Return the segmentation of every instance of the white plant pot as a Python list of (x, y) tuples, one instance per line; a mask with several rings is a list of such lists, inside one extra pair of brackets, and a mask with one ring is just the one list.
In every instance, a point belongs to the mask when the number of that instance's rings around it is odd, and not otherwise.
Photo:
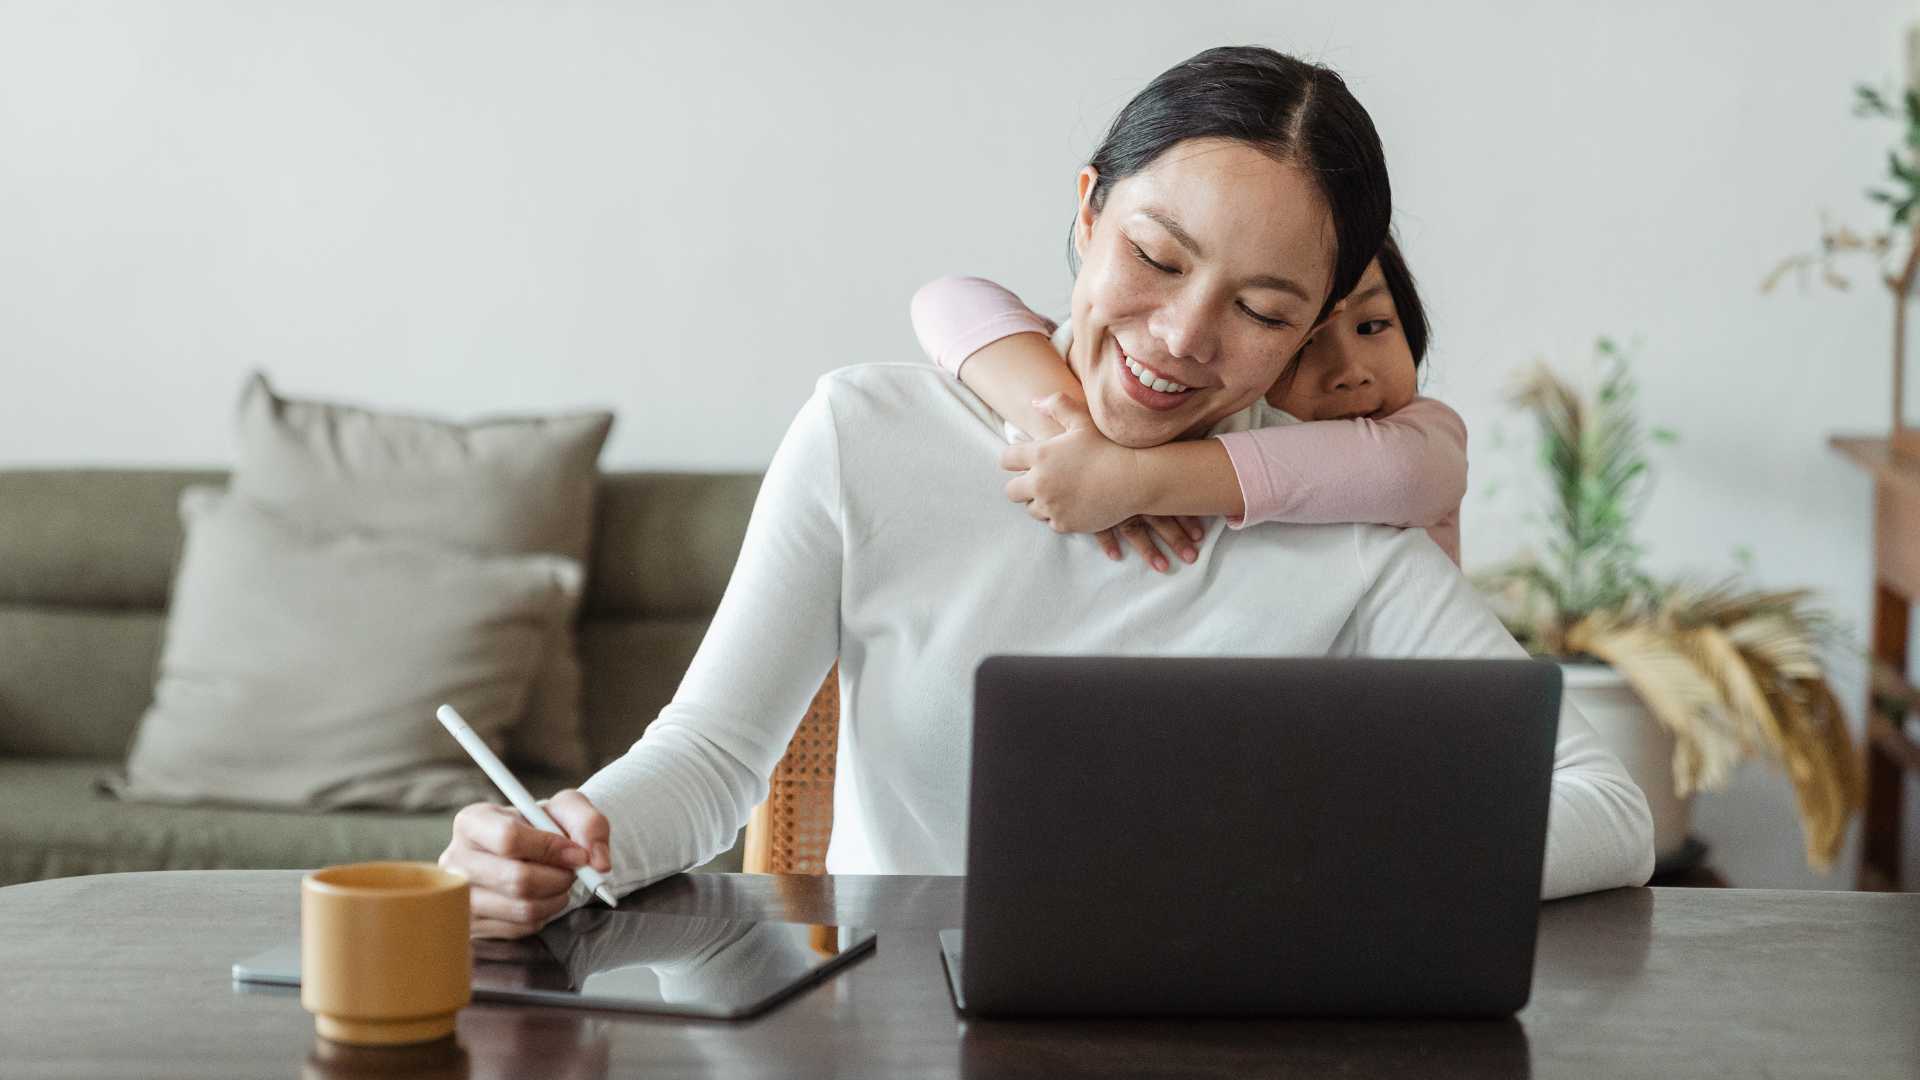
[(1609, 665), (1593, 663), (1562, 663), (1565, 695), (1593, 727), (1604, 744), (1613, 752), (1645, 795), (1653, 818), (1656, 861), (1666, 862), (1683, 850), (1689, 828), (1692, 797), (1676, 796), (1673, 775), (1674, 736), (1658, 723), (1628, 682)]

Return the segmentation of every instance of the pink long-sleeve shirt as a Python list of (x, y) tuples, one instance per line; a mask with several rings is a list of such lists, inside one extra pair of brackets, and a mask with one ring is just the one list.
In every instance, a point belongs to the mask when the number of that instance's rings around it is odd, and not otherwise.
[[(1316, 524), (1357, 522), (1423, 528), (1448, 557), (1459, 566), (1459, 513), (1466, 487), (1466, 426), (1456, 412), (1437, 400), (1417, 396), (1405, 407), (1379, 420), (1359, 419), (1270, 426), (1218, 436), (1234, 468), (1244, 504), (1244, 517), (1227, 519), (1234, 529), (1265, 522)], [(917, 292), (910, 307), (916, 336), (930, 359), (957, 377), (967, 357), (994, 341), (1023, 331), (1051, 335), (1057, 324), (1031, 311), (1015, 294), (983, 278), (951, 276), (932, 281)]]

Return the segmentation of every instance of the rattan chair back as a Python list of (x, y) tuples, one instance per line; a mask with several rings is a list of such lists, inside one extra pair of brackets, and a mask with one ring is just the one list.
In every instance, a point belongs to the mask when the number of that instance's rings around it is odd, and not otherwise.
[(837, 664), (830, 670), (771, 777), (768, 798), (754, 810), (746, 829), (743, 869), (750, 873), (797, 874), (822, 874), (832, 825), (834, 784), (838, 737), (839, 694)]

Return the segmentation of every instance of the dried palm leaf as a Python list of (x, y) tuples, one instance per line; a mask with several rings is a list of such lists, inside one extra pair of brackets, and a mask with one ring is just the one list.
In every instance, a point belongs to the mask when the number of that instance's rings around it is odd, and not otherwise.
[(1767, 614), (1748, 618), (1734, 623), (1726, 628), (1727, 635), (1751, 662), (1764, 664), (1782, 679), (1818, 680), (1824, 677), (1821, 655), (1822, 634), (1808, 631), (1801, 623), (1786, 615)]
[(1744, 743), (1729, 720), (1720, 690), (1674, 642), (1671, 636), (1648, 624), (1614, 621), (1603, 616), (1589, 616), (1569, 631), (1568, 644), (1611, 665), (1635, 690), (1659, 723), (1675, 736), (1674, 779), (1676, 792), (1684, 796), (1699, 788), (1718, 790), (1724, 786), (1734, 766), (1744, 757)]
[(1734, 732), (1740, 741), (1743, 757), (1780, 746), (1784, 738), (1774, 707), (1745, 657), (1723, 631), (1713, 625), (1702, 625), (1689, 630), (1676, 630), (1672, 636), (1677, 647), (1717, 689)]
[(1803, 829), (1807, 861), (1817, 869), (1827, 869), (1837, 855), (1850, 818), (1860, 804), (1864, 788), (1862, 761), (1854, 746), (1838, 704), (1825, 681), (1797, 680), (1784, 684), (1777, 708), (1783, 719), (1784, 738), (1776, 755), (1793, 783)]

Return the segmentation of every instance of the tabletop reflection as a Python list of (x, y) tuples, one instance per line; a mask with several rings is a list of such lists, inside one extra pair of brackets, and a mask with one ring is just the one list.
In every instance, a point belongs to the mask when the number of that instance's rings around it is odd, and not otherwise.
[(407, 1078), (411, 1080), (471, 1080), (468, 1054), (453, 1035), (426, 1043), (392, 1046), (359, 1046), (335, 1042), (315, 1035), (302, 1070), (303, 1080), (365, 1080), (369, 1078)]
[(1519, 1021), (1389, 1021), (1143, 1020), (1111, 1019), (1091, 1021), (965, 1021), (961, 1026), (960, 1064), (963, 1077), (998, 1077), (1022, 1070), (1024, 1063), (1056, 1057), (1072, 1061), (1074, 1069), (1088, 1074), (1123, 1075), (1143, 1060), (1177, 1061), (1194, 1075), (1257, 1075), (1270, 1078), (1346, 1076), (1402, 1076), (1429, 1079), (1526, 1080), (1531, 1076), (1531, 1050), (1524, 1026)]

